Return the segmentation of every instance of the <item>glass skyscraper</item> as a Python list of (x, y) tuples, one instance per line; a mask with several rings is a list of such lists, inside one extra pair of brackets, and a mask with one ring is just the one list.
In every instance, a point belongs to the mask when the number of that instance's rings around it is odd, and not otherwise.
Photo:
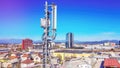
[(74, 43), (74, 40), (73, 33), (67, 33), (66, 36), (66, 48), (72, 48)]

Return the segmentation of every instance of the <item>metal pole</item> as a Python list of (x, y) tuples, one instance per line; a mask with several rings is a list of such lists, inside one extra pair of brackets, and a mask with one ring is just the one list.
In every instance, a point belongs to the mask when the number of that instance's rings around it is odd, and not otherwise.
[(48, 25), (48, 4), (46, 0), (45, 5), (45, 18), (46, 22), (44, 23), (46, 23), (45, 34), (44, 44), (43, 49), (43, 68), (48, 68), (46, 67), (47, 61), (47, 52), (48, 40), (47, 42), (48, 32), (49, 31), (48, 28), (49, 28)]

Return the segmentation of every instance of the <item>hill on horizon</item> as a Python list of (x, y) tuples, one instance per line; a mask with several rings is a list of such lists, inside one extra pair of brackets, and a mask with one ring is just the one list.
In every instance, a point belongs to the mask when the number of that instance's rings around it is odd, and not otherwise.
[[(102, 44), (106, 42), (113, 42), (117, 44), (120, 42), (117, 40), (109, 40), (95, 41), (82, 41), (74, 40), (74, 43), (79, 44)], [(22, 43), (22, 39), (0, 39), (0, 44), (18, 44)], [(55, 40), (56, 43), (65, 43), (67, 41), (65, 40)], [(39, 40), (35, 41), (33, 39), (33, 43), (41, 43), (43, 41)]]

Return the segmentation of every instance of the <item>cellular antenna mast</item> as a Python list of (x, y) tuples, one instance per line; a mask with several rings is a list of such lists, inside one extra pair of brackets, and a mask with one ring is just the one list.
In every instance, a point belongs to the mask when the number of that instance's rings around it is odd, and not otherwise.
[(51, 47), (51, 42), (55, 39), (56, 35), (56, 29), (57, 15), (57, 6), (56, 5), (52, 3), (53, 4), (48, 5), (48, 3), (46, 0), (45, 5), (45, 17), (43, 18), (41, 18), (41, 26), (44, 30), (44, 32), (42, 36), (43, 46), (43, 68), (48, 68), (49, 65), (50, 67), (51, 68), (52, 67), (51, 64), (52, 66), (51, 62), (50, 58), (51, 59), (50, 51)]

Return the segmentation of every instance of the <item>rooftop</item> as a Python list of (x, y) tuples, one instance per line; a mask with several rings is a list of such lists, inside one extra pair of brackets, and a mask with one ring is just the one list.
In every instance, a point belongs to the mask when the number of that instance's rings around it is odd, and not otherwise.
[(27, 64), (33, 63), (33, 61), (29, 59), (24, 60), (22, 63)]
[(107, 67), (112, 67), (110, 66), (115, 67), (120, 67), (120, 65), (117, 59), (114, 59), (108, 58), (104, 60), (104, 66)]

